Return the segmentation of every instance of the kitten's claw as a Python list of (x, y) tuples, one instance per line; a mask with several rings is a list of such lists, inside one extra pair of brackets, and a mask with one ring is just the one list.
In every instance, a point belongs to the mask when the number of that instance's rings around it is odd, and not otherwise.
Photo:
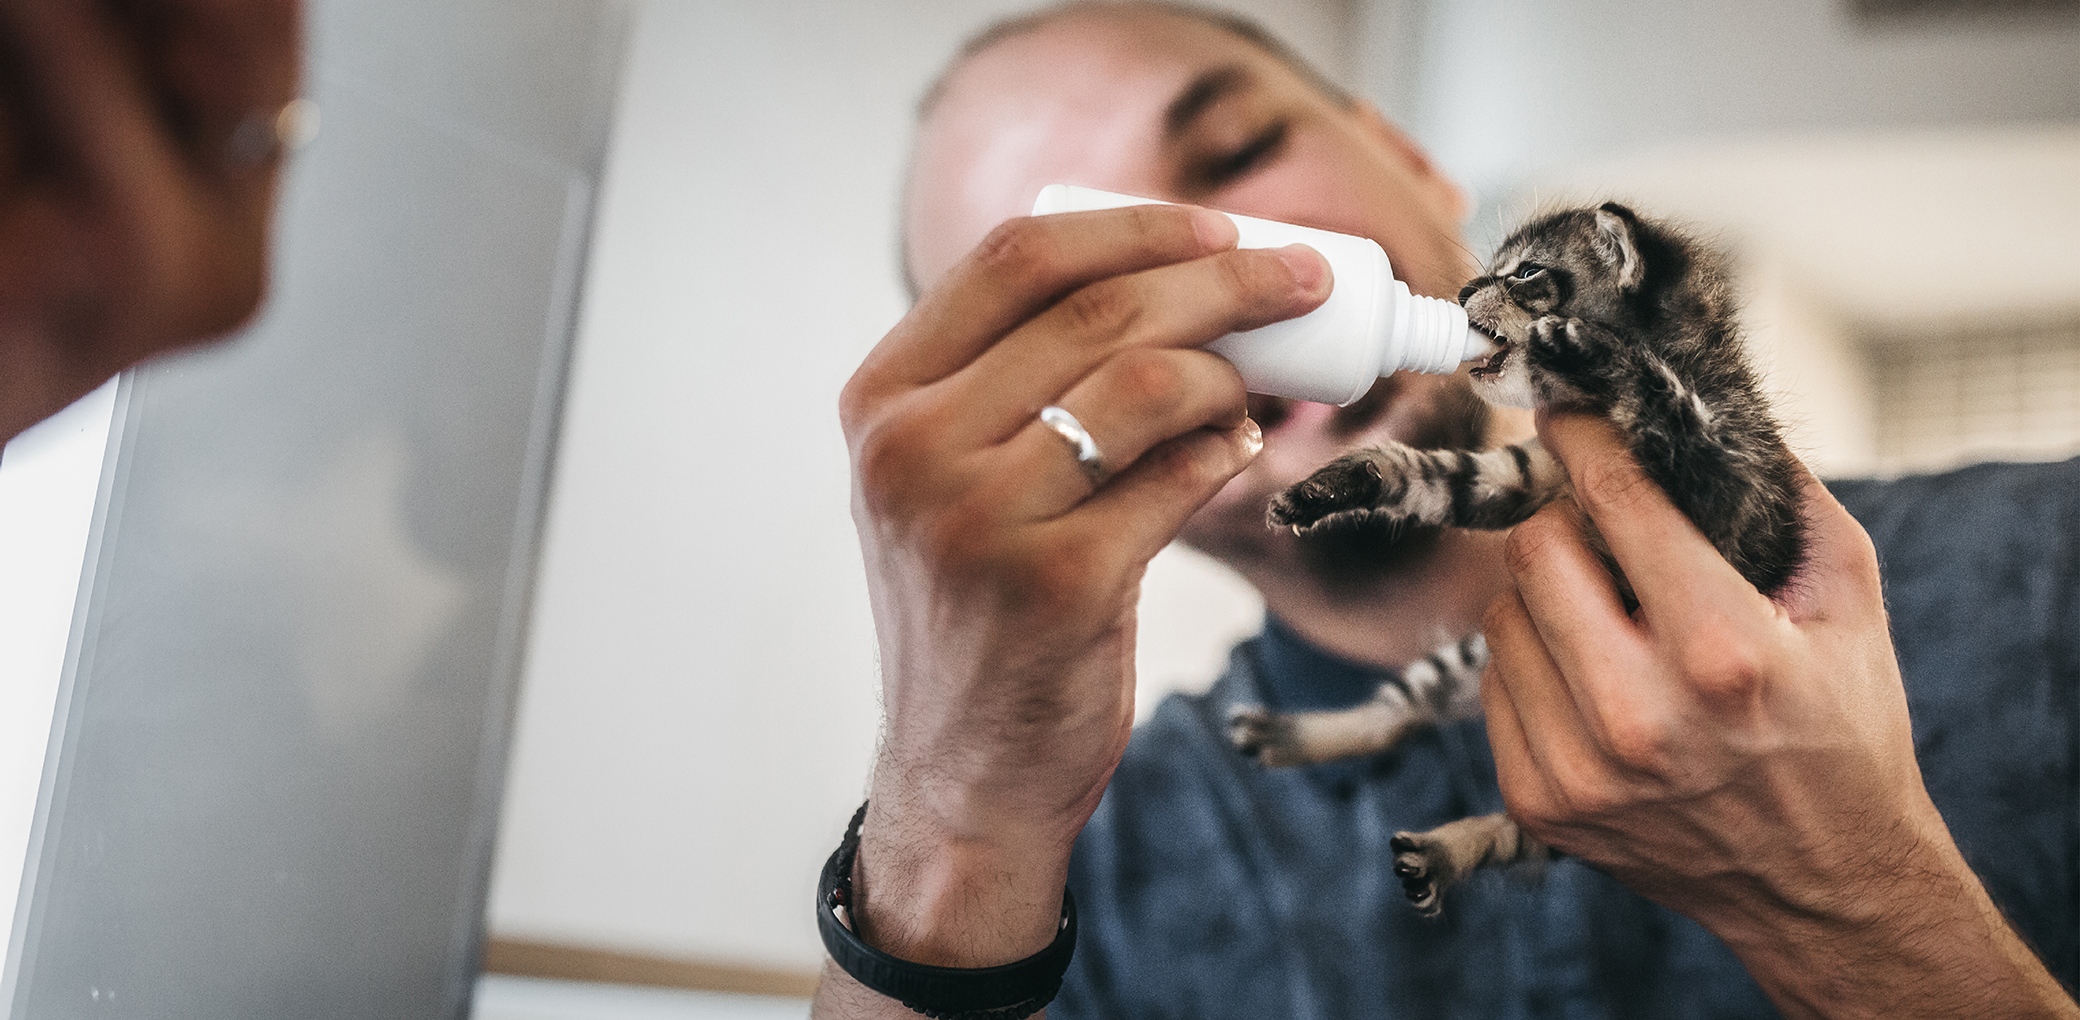
[(1330, 463), (1307, 478), (1274, 496), (1267, 511), (1268, 522), (1274, 527), (1291, 527), (1298, 533), (1322, 524), (1344, 513), (1372, 508), (1380, 502), (1383, 485), (1380, 467), (1369, 458), (1346, 456)]
[(1577, 366), (1606, 360), (1591, 330), (1581, 328), (1580, 320), (1556, 315), (1546, 315), (1532, 322), (1529, 327), (1529, 341), (1534, 349), (1540, 349), (1565, 359), (1567, 364)]
[(1304, 762), (1298, 752), (1296, 735), (1292, 723), (1284, 716), (1259, 706), (1238, 706), (1230, 714), (1227, 731), (1230, 742), (1241, 754), (1254, 758), (1267, 767), (1283, 767)]
[(1391, 839), (1390, 846), (1395, 855), (1393, 870), (1402, 883), (1404, 895), (1423, 917), (1437, 917), (1441, 911), (1441, 892), (1458, 876), (1439, 873), (1449, 869), (1449, 863), (1433, 840), (1422, 834), (1399, 832)]

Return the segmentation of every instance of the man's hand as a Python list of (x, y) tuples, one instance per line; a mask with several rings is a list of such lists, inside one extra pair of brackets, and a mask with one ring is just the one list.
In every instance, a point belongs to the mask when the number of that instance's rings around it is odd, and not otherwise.
[[(1043, 948), (1054, 936), (1070, 848), (1118, 764), (1132, 724), (1134, 607), (1143, 570), (1189, 515), (1250, 461), (1260, 443), (1233, 366), (1197, 347), (1224, 334), (1305, 313), (1329, 292), (1326, 266), (1308, 249), (1234, 251), (1235, 228), (1221, 215), (1174, 205), (1142, 207), (1015, 220), (999, 228), (920, 302), (869, 356), (842, 394), (841, 415), (855, 469), (854, 516), (862, 541), (880, 645), (885, 721), (857, 869), (856, 924), (870, 944), (915, 962), (972, 968), (1007, 963)], [(1101, 447), (1107, 476), (1096, 481), (1079, 469), (1066, 442), (1036, 417), (1049, 404), (1069, 409)], [(878, 1008), (858, 987), (831, 970), (822, 1001), (855, 1010)]]
[[(1807, 479), (1808, 562), (1774, 601), (1749, 586), (1639, 469), (1616, 432), (1599, 419), (1561, 415), (1542, 423), (1541, 435), (1573, 477), (1577, 504), (1555, 504), (1516, 529), (1506, 548), (1518, 591), (1497, 601), (1485, 631), (1495, 656), (1482, 693), (1504, 794), (1512, 815), (1536, 836), (1603, 869), (1642, 893), (1697, 920), (1725, 940), (1787, 1016), (1846, 1017), (2080, 1016), (2079, 1012), (2004, 922), (1961, 857), (1924, 788), (1916, 764), (1905, 695), (1891, 648), (1874, 551), (1865, 533), (1815, 480)], [(1612, 578), (1587, 542), (1583, 512), (1601, 534), (1640, 602), (1629, 615)]]
[(264, 288), (269, 224), (278, 166), (269, 119), (297, 94), (300, 13), (296, 0), (0, 0), (0, 442), (76, 398), (121, 369), (156, 352), (230, 331), (252, 313)]

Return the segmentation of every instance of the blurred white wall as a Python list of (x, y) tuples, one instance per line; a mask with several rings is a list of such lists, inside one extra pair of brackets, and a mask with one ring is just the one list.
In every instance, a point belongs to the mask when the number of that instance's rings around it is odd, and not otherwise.
[[(1696, 139), (1956, 125), (2018, 124), (2080, 121), (2080, 21), (2067, 9), (2027, 18), (1999, 12), (2000, 5), (1947, 0), (1959, 15), (1872, 23), (1854, 17), (1850, 0), (1731, 0), (1673, 3), (1643, 0), (1361, 0), (1367, 33), (1361, 74), (1372, 94), (1436, 156), (1492, 202), (1549, 170)], [(1493, 208), (1476, 229), (1493, 230)]]
[[(810, 907), (815, 873), (861, 795), (876, 727), (874, 647), (848, 504), (847, 461), (835, 419), (836, 392), (859, 359), (906, 308), (895, 264), (895, 198), (916, 97), (961, 40), (997, 16), (1029, 6), (1013, 0), (655, 0), (641, 10), (625, 81), (557, 469), (490, 909), (493, 936), (807, 970), (820, 958)], [(1256, 627), (1247, 596), (1208, 600), (1209, 585), (1240, 585), (1191, 560), (1168, 564), (1149, 587), (1185, 597), (1150, 607), (1145, 634), (1151, 676), (1209, 678), (1228, 635)], [(1350, 7), (1339, 0), (1233, 0), (1336, 74), (1349, 69)], [(1165, 653), (1171, 634), (1190, 650)]]

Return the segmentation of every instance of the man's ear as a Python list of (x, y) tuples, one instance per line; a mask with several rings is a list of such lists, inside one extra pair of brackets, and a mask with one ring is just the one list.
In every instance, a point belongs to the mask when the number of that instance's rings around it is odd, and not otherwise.
[(1644, 265), (1638, 252), (1633, 232), (1638, 218), (1629, 208), (1614, 202), (1606, 202), (1595, 212), (1596, 232), (1596, 245), (1599, 252), (1616, 270), (1620, 290), (1627, 292), (1635, 291), (1643, 279)]
[(1455, 220), (1463, 221), (1469, 213), (1470, 200), (1464, 189), (1438, 171), (1435, 165), (1417, 144), (1389, 120), (1371, 102), (1361, 99), (1353, 99), (1351, 107), (1352, 114), (1357, 117), (1361, 127), (1381, 141), (1407, 164), (1416, 177), (1442, 190)]

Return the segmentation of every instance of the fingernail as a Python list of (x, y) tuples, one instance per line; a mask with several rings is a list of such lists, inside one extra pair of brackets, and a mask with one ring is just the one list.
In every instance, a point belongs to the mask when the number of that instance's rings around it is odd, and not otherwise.
[(1195, 207), (1191, 211), (1191, 219), (1195, 234), (1202, 246), (1209, 250), (1224, 250), (1234, 247), (1239, 237), (1237, 226), (1227, 215), (1213, 210)]
[(1239, 427), (1239, 433), (1246, 456), (1253, 458), (1263, 449), (1263, 437), (1261, 429), (1257, 422), (1252, 418), (1245, 416)]
[(1327, 266), (1325, 260), (1311, 248), (1303, 244), (1294, 244), (1275, 249), (1275, 253), (1286, 264), (1296, 283), (1304, 290), (1311, 293), (1318, 289), (1327, 275)]

